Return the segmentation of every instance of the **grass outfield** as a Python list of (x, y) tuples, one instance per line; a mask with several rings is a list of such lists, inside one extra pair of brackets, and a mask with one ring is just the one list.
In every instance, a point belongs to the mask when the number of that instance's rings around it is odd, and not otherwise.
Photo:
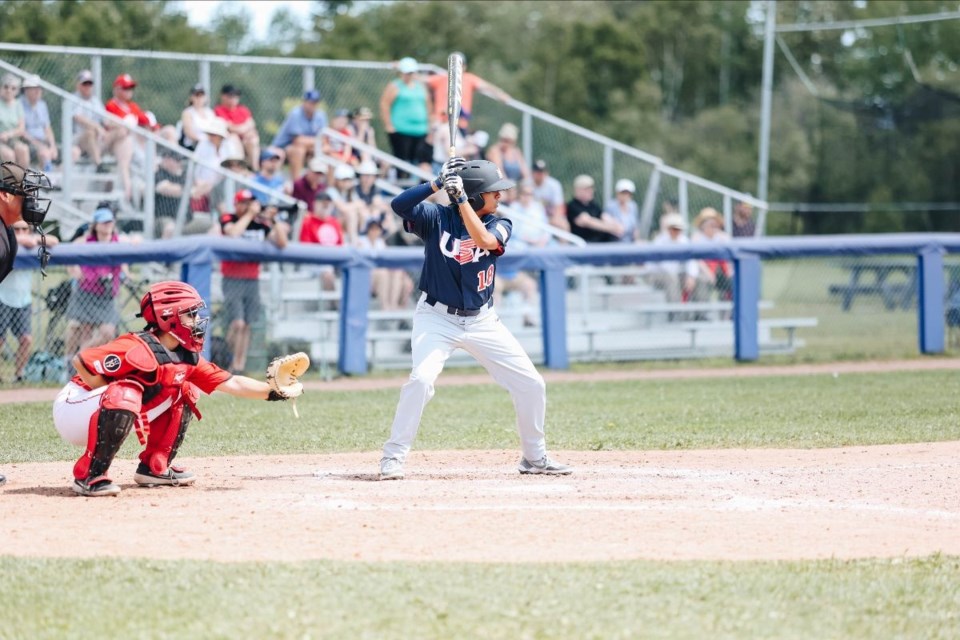
[(273, 638), (668, 638), (955, 638), (960, 636), (960, 559), (936, 557), (916, 560), (830, 561), (794, 563), (638, 562), (549, 565), (367, 563), (232, 564), (111, 560), (28, 560), (0, 558), (0, 613), (4, 638)]
[[(683, 380), (563, 383), (548, 385), (548, 446), (553, 449), (596, 450), (756, 447), (822, 447), (952, 440), (960, 440), (960, 378), (953, 370), (872, 374), (785, 376)], [(200, 400), (204, 420), (191, 427), (182, 452), (184, 456), (371, 451), (379, 450), (388, 433), (398, 396), (397, 389), (359, 392), (310, 392), (297, 402), (302, 419), (294, 419), (290, 408), (281, 404), (242, 400), (220, 394)], [(512, 402), (498, 385), (440, 387), (426, 412), (416, 444), (417, 449), (509, 449), (518, 447)], [(9, 404), (0, 416), (0, 463), (75, 459), (78, 451), (61, 441), (52, 427), (49, 403)], [(137, 440), (131, 436), (120, 455), (134, 456)]]
[[(0, 557), (0, 638), (450, 638), (666, 638), (960, 638), (960, 557), (935, 557), (913, 560), (775, 562), (633, 562), (535, 565), (302, 562), (225, 564), (186, 561), (33, 559)], [(549, 384), (548, 441), (552, 449), (609, 450), (735, 447), (816, 447), (960, 439), (960, 380), (954, 371), (810, 376)], [(218, 396), (202, 400), (203, 422), (190, 429), (183, 456), (364, 451), (377, 451), (388, 431), (398, 393), (391, 391), (311, 392), (297, 403), (303, 418), (296, 422), (288, 406)], [(517, 448), (512, 405), (502, 388), (486, 386), (440, 388), (427, 410), (416, 448)], [(1, 462), (73, 460), (78, 452), (60, 441), (52, 429), (49, 403), (8, 405), (0, 416)], [(121, 455), (131, 457), (137, 449), (132, 436)]]

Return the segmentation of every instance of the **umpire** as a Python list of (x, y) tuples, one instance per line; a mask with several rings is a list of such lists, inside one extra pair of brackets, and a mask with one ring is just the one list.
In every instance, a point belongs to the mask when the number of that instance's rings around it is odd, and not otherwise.
[[(43, 173), (22, 167), (14, 162), (3, 162), (0, 166), (0, 221), (3, 227), (0, 237), (0, 283), (12, 272), (18, 244), (12, 227), (15, 223), (23, 221), (31, 225), (41, 236), (41, 244), (39, 252), (42, 272), (49, 257), (41, 226), (50, 205), (50, 199), (40, 197), (40, 189), (50, 189), (50, 181)], [(0, 487), (6, 482), (6, 477), (0, 474)]]

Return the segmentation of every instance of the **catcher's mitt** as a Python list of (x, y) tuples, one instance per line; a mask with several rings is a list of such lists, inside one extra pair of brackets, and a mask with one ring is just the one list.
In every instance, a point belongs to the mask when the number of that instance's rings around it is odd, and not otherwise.
[(309, 356), (305, 353), (300, 352), (273, 359), (267, 367), (266, 380), (271, 389), (271, 399), (284, 400), (296, 398), (303, 393), (303, 385), (297, 380), (308, 368), (310, 363)]

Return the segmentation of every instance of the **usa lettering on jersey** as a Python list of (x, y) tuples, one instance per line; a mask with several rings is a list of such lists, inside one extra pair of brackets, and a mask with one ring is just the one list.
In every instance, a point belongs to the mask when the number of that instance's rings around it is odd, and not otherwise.
[(477, 247), (475, 242), (472, 238), (464, 240), (454, 238), (451, 244), (451, 234), (445, 230), (440, 237), (439, 247), (442, 254), (449, 258), (455, 259), (458, 263), (462, 265), (474, 262), (478, 262), (483, 257), (491, 255), (489, 251)]

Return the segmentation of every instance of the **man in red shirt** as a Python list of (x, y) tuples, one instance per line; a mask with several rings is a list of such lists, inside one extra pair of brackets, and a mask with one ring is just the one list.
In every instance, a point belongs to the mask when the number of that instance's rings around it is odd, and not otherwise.
[(248, 162), (255, 172), (259, 169), (260, 141), (255, 121), (249, 109), (240, 103), (241, 90), (233, 85), (227, 84), (222, 87), (219, 104), (214, 108), (215, 115), (228, 122), (228, 130), (236, 139), (243, 148)]
[[(232, 373), (241, 373), (245, 369), (251, 334), (251, 324), (260, 319), (262, 308), (259, 291), (260, 262), (240, 262), (223, 260), (221, 265), (224, 308), (229, 326), (226, 339), (233, 353), (233, 359), (230, 369)], [(287, 245), (290, 231), (289, 224), (274, 219), (277, 212), (276, 207), (268, 207), (262, 212), (260, 203), (249, 189), (242, 189), (237, 192), (234, 199), (235, 213), (225, 213), (219, 218), (223, 234), (228, 237), (270, 242), (281, 249)]]
[[(113, 96), (105, 105), (106, 111), (120, 118), (129, 124), (143, 127), (155, 131), (159, 129), (159, 125), (151, 113), (143, 111), (139, 105), (132, 99), (137, 83), (129, 74), (124, 73), (117, 76), (113, 84)], [(109, 131), (117, 131), (112, 135), (115, 139), (113, 151), (116, 158), (126, 201), (132, 203), (132, 184), (130, 172), (131, 162), (135, 149), (132, 137), (129, 130), (113, 123), (106, 119), (103, 126)]]
[(181, 445), (192, 417), (201, 418), (196, 406), (201, 392), (209, 394), (216, 390), (235, 396), (263, 400), (284, 400), (301, 394), (302, 386), (291, 394), (280, 395), (265, 382), (242, 376), (234, 376), (201, 356), (208, 319), (201, 314), (206, 304), (192, 286), (181, 282), (168, 281), (153, 284), (140, 302), (140, 315), (147, 324), (143, 331), (125, 334), (107, 344), (82, 351), (72, 360), (78, 373), (59, 393), (53, 408), (54, 423), (63, 440), (87, 448), (73, 467), (73, 490), (80, 495), (94, 497), (118, 495), (121, 490), (107, 475), (113, 459), (131, 430), (135, 428), (141, 444), (145, 445), (134, 478), (138, 485), (188, 486), (196, 480), (193, 474), (171, 464)]

